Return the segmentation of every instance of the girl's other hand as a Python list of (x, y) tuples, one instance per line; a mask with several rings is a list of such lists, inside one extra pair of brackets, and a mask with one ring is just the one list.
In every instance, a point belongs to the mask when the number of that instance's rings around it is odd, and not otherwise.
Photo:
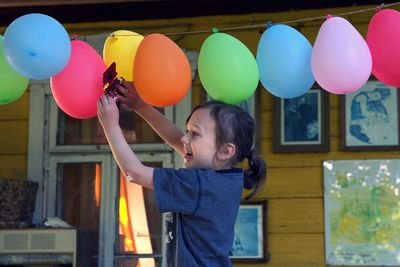
[(97, 114), (100, 122), (103, 128), (106, 129), (116, 126), (119, 126), (119, 111), (116, 103), (116, 99), (113, 98), (109, 96), (103, 95), (102, 95), (97, 104)]
[(123, 108), (130, 110), (137, 110), (145, 103), (137, 93), (132, 82), (128, 82), (124, 81), (119, 85), (117, 87), (120, 92), (121, 93), (117, 95), (118, 100), (122, 105)]

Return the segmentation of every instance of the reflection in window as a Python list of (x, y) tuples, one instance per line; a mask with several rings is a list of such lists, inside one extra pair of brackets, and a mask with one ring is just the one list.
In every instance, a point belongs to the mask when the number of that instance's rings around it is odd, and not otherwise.
[[(101, 144), (107, 144), (107, 141), (100, 123), (96, 116), (95, 118), (82, 120), (73, 118), (67, 115), (63, 112), (60, 109), (58, 113), (59, 124), (57, 136), (57, 145), (78, 145)], [(121, 110), (120, 111), (120, 124), (126, 139), (129, 143), (162, 143), (162, 139), (153, 131), (149, 125), (134, 112), (130, 111)], [(165, 111), (160, 108), (161, 113)]]
[(161, 258), (159, 259), (153, 259), (153, 265), (145, 265), (139, 264), (140, 260), (145, 258), (133, 258), (129, 259), (120, 259), (116, 260), (116, 267), (147, 267), (145, 266), (157, 267), (161, 266)]
[(68, 163), (68, 164), (58, 164), (58, 173), (61, 178), (59, 185), (58, 192), (59, 197), (58, 210), (57, 214), (60, 214), (63, 220), (74, 227), (79, 230), (80, 244), (85, 251), (81, 257), (81, 261), (85, 262), (85, 266), (96, 266), (95, 258), (98, 254), (99, 240), (99, 224), (101, 181), (101, 165), (98, 163)]
[[(125, 255), (148, 254), (153, 254), (155, 258), (161, 255), (161, 215), (157, 212), (154, 197), (153, 190), (147, 189), (130, 182), (121, 173), (120, 178), (120, 191), (119, 214), (119, 246), (118, 253)], [(133, 259), (121, 261), (118, 265), (124, 267), (139, 266), (143, 267), (150, 266), (158, 266), (155, 259), (151, 257), (147, 258)], [(157, 165), (153, 163), (152, 165)]]

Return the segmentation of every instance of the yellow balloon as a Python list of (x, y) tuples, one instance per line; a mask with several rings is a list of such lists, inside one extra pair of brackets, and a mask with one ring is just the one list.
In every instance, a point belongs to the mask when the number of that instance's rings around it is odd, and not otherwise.
[(144, 37), (137, 33), (131, 31), (123, 30), (119, 30), (112, 33), (106, 40), (103, 49), (103, 58), (108, 67), (110, 65), (114, 62), (116, 63), (117, 77), (123, 77), (127, 81), (133, 81), (133, 65), (138, 47), (140, 43)]

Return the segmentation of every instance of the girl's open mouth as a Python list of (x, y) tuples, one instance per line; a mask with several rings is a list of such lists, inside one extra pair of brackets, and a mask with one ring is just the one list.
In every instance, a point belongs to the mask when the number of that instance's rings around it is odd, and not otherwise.
[(185, 161), (189, 161), (193, 158), (193, 154), (189, 152), (186, 152), (184, 156)]

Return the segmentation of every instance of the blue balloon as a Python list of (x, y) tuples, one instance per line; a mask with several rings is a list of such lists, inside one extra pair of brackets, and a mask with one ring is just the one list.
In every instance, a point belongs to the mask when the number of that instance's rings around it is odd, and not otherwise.
[(295, 29), (286, 25), (278, 24), (270, 27), (262, 34), (258, 47), (256, 59), (259, 68), (260, 80), (264, 87), (272, 94), (278, 97), (285, 98), (294, 98), (304, 94), (312, 87), (315, 81), (311, 68), (311, 59), (312, 47), (308, 40), (299, 32)]
[(69, 35), (63, 26), (56, 20), (49, 16), (43, 14), (33, 13), (19, 17), (8, 26), (4, 35), (4, 53), (9, 64), (15, 71), (24, 76), (33, 79), (40, 80), (49, 78), (62, 71), (67, 64), (69, 60), (71, 52), (71, 47)]

